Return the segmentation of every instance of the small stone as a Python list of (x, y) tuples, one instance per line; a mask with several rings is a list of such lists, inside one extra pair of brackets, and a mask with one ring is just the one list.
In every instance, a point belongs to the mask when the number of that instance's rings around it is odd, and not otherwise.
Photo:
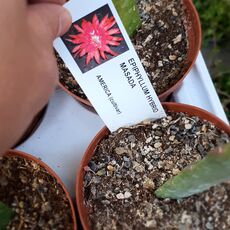
[(169, 130), (170, 133), (174, 135), (178, 133), (179, 132), (179, 128), (174, 125), (172, 125)]
[(158, 67), (163, 67), (163, 62), (162, 61), (158, 61)]
[(156, 129), (158, 126), (158, 124), (153, 124), (152, 127), (152, 129)]
[(115, 147), (115, 152), (119, 155), (121, 155), (125, 153), (127, 153), (127, 149), (122, 147), (117, 147), (116, 149)]
[(190, 128), (191, 130), (192, 126), (189, 122), (188, 124), (185, 124), (185, 129), (189, 130)]
[(159, 161), (158, 164), (158, 168), (160, 168), (158, 169), (163, 168), (164, 164), (164, 162), (163, 161)]
[(98, 176), (94, 176), (91, 181), (92, 182), (95, 184), (99, 184), (101, 182), (101, 178)]
[(143, 49), (143, 46), (139, 45), (135, 45), (134, 48), (135, 46), (135, 50), (139, 50)]
[(138, 172), (144, 172), (145, 171), (145, 167), (138, 163), (134, 161), (133, 164), (133, 168)]
[(91, 169), (91, 170), (95, 172), (96, 170), (97, 172), (97, 166), (95, 162), (94, 161), (90, 161), (88, 165)]
[(127, 190), (124, 194), (124, 198), (127, 199), (131, 197), (133, 195), (129, 192)]
[(180, 34), (175, 38), (173, 40), (174, 44), (176, 44), (182, 41), (182, 35)]
[(96, 174), (99, 176), (102, 176), (106, 174), (106, 170), (104, 169), (99, 170)]
[(211, 217), (210, 215), (208, 218), (209, 221), (212, 221), (213, 219), (212, 215)]
[(177, 17), (178, 15), (178, 14), (174, 9), (172, 12), (173, 16)]
[(118, 193), (116, 196), (117, 199), (125, 199), (125, 197), (123, 193)]
[(202, 204), (202, 202), (198, 201), (196, 201), (195, 205), (197, 213), (198, 212), (200, 212)]
[(177, 175), (180, 171), (179, 169), (173, 169), (172, 171), (173, 175)]
[(15, 211), (17, 213), (21, 212), (20, 211), (20, 209), (16, 208)]
[(190, 123), (191, 122), (187, 119), (185, 119), (184, 122), (186, 124)]
[(150, 42), (152, 40), (153, 36), (153, 34), (149, 34), (143, 43), (145, 46), (146, 44), (146, 43)]
[(155, 135), (158, 136), (162, 136), (163, 133), (162, 132), (157, 130), (156, 132), (155, 130)]
[(119, 133), (120, 133), (124, 130), (121, 128), (116, 131)]
[(110, 203), (110, 201), (108, 200), (102, 200), (101, 203), (107, 205), (111, 204)]
[(42, 184), (44, 183), (44, 180), (41, 178), (39, 178), (38, 181), (41, 185)]
[(141, 152), (142, 156), (146, 156), (148, 154), (148, 150), (144, 149), (142, 149)]
[(154, 168), (152, 164), (149, 164), (148, 167), (149, 172), (150, 171)]
[(143, 187), (147, 189), (150, 189), (151, 190), (155, 188), (155, 184), (150, 178), (146, 178), (143, 183)]
[(21, 200), (19, 203), (19, 207), (22, 208), (24, 207), (24, 204)]
[(158, 24), (160, 27), (164, 26), (165, 23), (161, 20), (160, 21), (159, 19)]
[(207, 222), (206, 225), (205, 225), (208, 230), (212, 230), (213, 229), (213, 225), (209, 222)]
[(105, 166), (105, 164), (103, 163), (99, 163), (97, 166), (98, 170), (103, 169)]
[(101, 158), (102, 162), (106, 164), (108, 164), (110, 161), (110, 156), (105, 156)]
[(158, 207), (156, 211), (156, 214), (159, 219), (162, 219), (163, 217), (163, 213), (162, 209)]
[(151, 66), (151, 63), (147, 61), (141, 60), (143, 61), (141, 61), (144, 66), (147, 67)]
[(169, 58), (169, 60), (173, 61), (177, 59), (177, 56), (175, 55), (170, 55)]
[(38, 170), (39, 166), (37, 163), (33, 162), (31, 162), (32, 167), (36, 170), (37, 168)]
[(184, 224), (191, 224), (192, 222), (192, 217), (186, 213), (188, 212), (186, 211), (185, 210), (182, 214), (181, 218), (181, 222)]
[(124, 156), (123, 159), (125, 162), (129, 162), (130, 161), (128, 157)]
[(147, 164), (149, 164), (150, 163), (149, 158), (150, 160), (149, 155), (146, 155), (146, 158), (144, 158), (144, 162)]
[(170, 142), (171, 141), (174, 141), (175, 140), (175, 136), (173, 135), (169, 137)]
[(113, 166), (116, 165), (117, 162), (114, 160), (112, 160), (111, 162), (111, 166), (112, 164)]
[(161, 157), (160, 156), (159, 154), (154, 154), (150, 157), (152, 157), (152, 159), (157, 160)]
[(202, 132), (206, 133), (207, 131), (207, 126), (204, 124), (201, 129), (202, 131)]
[(133, 148), (137, 145), (135, 143), (131, 143), (131, 148)]
[(152, 137), (148, 137), (146, 140), (146, 143), (150, 143), (153, 139)]
[(201, 154), (205, 152), (205, 150), (203, 146), (204, 145), (198, 144), (197, 149)]
[(140, 153), (136, 154), (136, 157), (135, 155), (136, 158), (137, 163), (138, 162), (142, 162), (142, 154), (138, 154)]
[(167, 115), (169, 116), (165, 117), (168, 119), (166, 120), (172, 121), (173, 120), (172, 116)]
[(92, 186), (91, 189), (91, 194), (95, 197), (97, 193), (97, 190), (95, 186)]
[(136, 141), (136, 137), (134, 135), (130, 135), (129, 137), (128, 135), (128, 139), (129, 141), (134, 143)]
[(157, 224), (155, 220), (148, 220), (148, 222), (147, 220), (145, 224), (144, 224), (146, 228), (154, 228), (158, 225)]
[(130, 168), (131, 164), (131, 162), (129, 161), (125, 161), (124, 163), (124, 167), (128, 169)]
[(114, 171), (114, 167), (112, 165), (108, 165), (107, 168), (109, 171)]
[(26, 177), (22, 177), (20, 178), (22, 183), (24, 184), (28, 182), (27, 181)]
[(158, 142), (154, 144), (154, 148), (160, 148), (162, 145), (162, 143)]

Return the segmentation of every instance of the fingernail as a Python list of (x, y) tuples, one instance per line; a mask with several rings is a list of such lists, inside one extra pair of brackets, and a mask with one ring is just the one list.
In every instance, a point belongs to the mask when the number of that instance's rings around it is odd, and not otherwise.
[(59, 17), (59, 23), (58, 36), (60, 36), (67, 32), (69, 28), (71, 25), (72, 21), (72, 17), (69, 11), (63, 7), (63, 9)]

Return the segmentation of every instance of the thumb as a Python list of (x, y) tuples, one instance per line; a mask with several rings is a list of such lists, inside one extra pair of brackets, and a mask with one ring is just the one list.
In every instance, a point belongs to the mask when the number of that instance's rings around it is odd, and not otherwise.
[(34, 27), (38, 29), (40, 33), (50, 37), (46, 37), (53, 41), (55, 38), (60, 36), (67, 32), (70, 26), (72, 21), (71, 16), (68, 10), (63, 7), (59, 5), (46, 3), (38, 3), (40, 4), (29, 5), (29, 17), (28, 19), (30, 24)]

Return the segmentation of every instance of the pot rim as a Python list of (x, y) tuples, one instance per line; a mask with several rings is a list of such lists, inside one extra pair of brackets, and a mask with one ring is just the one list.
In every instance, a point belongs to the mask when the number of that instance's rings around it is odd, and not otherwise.
[(82, 103), (87, 106), (93, 107), (89, 100), (88, 99), (84, 99), (79, 96), (78, 96), (74, 94), (69, 90), (59, 81), (58, 84), (59, 87), (69, 95), (71, 96), (76, 100)]
[[(76, 180), (76, 185), (75, 189), (77, 208), (78, 208), (78, 212), (83, 229), (87, 230), (89, 229), (86, 217), (87, 215), (87, 208), (85, 207), (84, 200), (83, 184), (84, 174), (84, 167), (89, 164), (88, 163), (95, 151), (97, 147), (97, 146), (103, 138), (107, 136), (110, 132), (107, 127), (103, 127), (96, 135), (87, 148), (80, 163), (80, 165), (77, 171)], [(230, 126), (223, 121), (219, 118), (207, 111), (203, 109), (190, 105), (180, 103), (170, 102), (166, 102), (162, 103), (163, 106), (166, 111), (171, 112), (183, 112), (187, 114), (189, 116), (196, 116), (200, 118), (202, 120), (206, 120), (210, 122), (216, 126), (216, 127), (230, 135)]]
[(13, 145), (12, 149), (16, 148), (20, 145), (22, 144), (27, 140), (34, 134), (41, 124), (45, 117), (48, 109), (49, 103), (47, 103), (47, 104), (43, 109), (38, 112), (32, 120), (29, 126), (28, 126), (23, 134), (16, 143), (16, 144)]
[(23, 158), (27, 160), (33, 161), (35, 162), (45, 169), (51, 176), (55, 178), (57, 182), (62, 188), (69, 202), (71, 210), (71, 215), (73, 220), (73, 224), (74, 230), (77, 230), (77, 226), (75, 210), (73, 204), (71, 197), (65, 186), (59, 177), (47, 164), (35, 157), (27, 153), (20, 151), (11, 149), (7, 151), (6, 152), (3, 156), (15, 157), (19, 157)]

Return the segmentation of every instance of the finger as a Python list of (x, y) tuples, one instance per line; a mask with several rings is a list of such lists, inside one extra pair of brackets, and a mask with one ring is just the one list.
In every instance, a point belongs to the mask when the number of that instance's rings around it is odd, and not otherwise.
[(65, 0), (30, 0), (28, 1), (30, 5), (31, 4), (44, 3), (52, 3), (62, 5), (67, 1)]
[(29, 19), (30, 24), (33, 28), (37, 28), (37, 30), (40, 30), (40, 34), (41, 34), (48, 39), (54, 40), (55, 38), (60, 36), (64, 34), (68, 30), (70, 26), (72, 21), (71, 16), (68, 10), (61, 6), (54, 4), (47, 4), (43, 3), (45, 4), (38, 4), (30, 5), (29, 8)]

